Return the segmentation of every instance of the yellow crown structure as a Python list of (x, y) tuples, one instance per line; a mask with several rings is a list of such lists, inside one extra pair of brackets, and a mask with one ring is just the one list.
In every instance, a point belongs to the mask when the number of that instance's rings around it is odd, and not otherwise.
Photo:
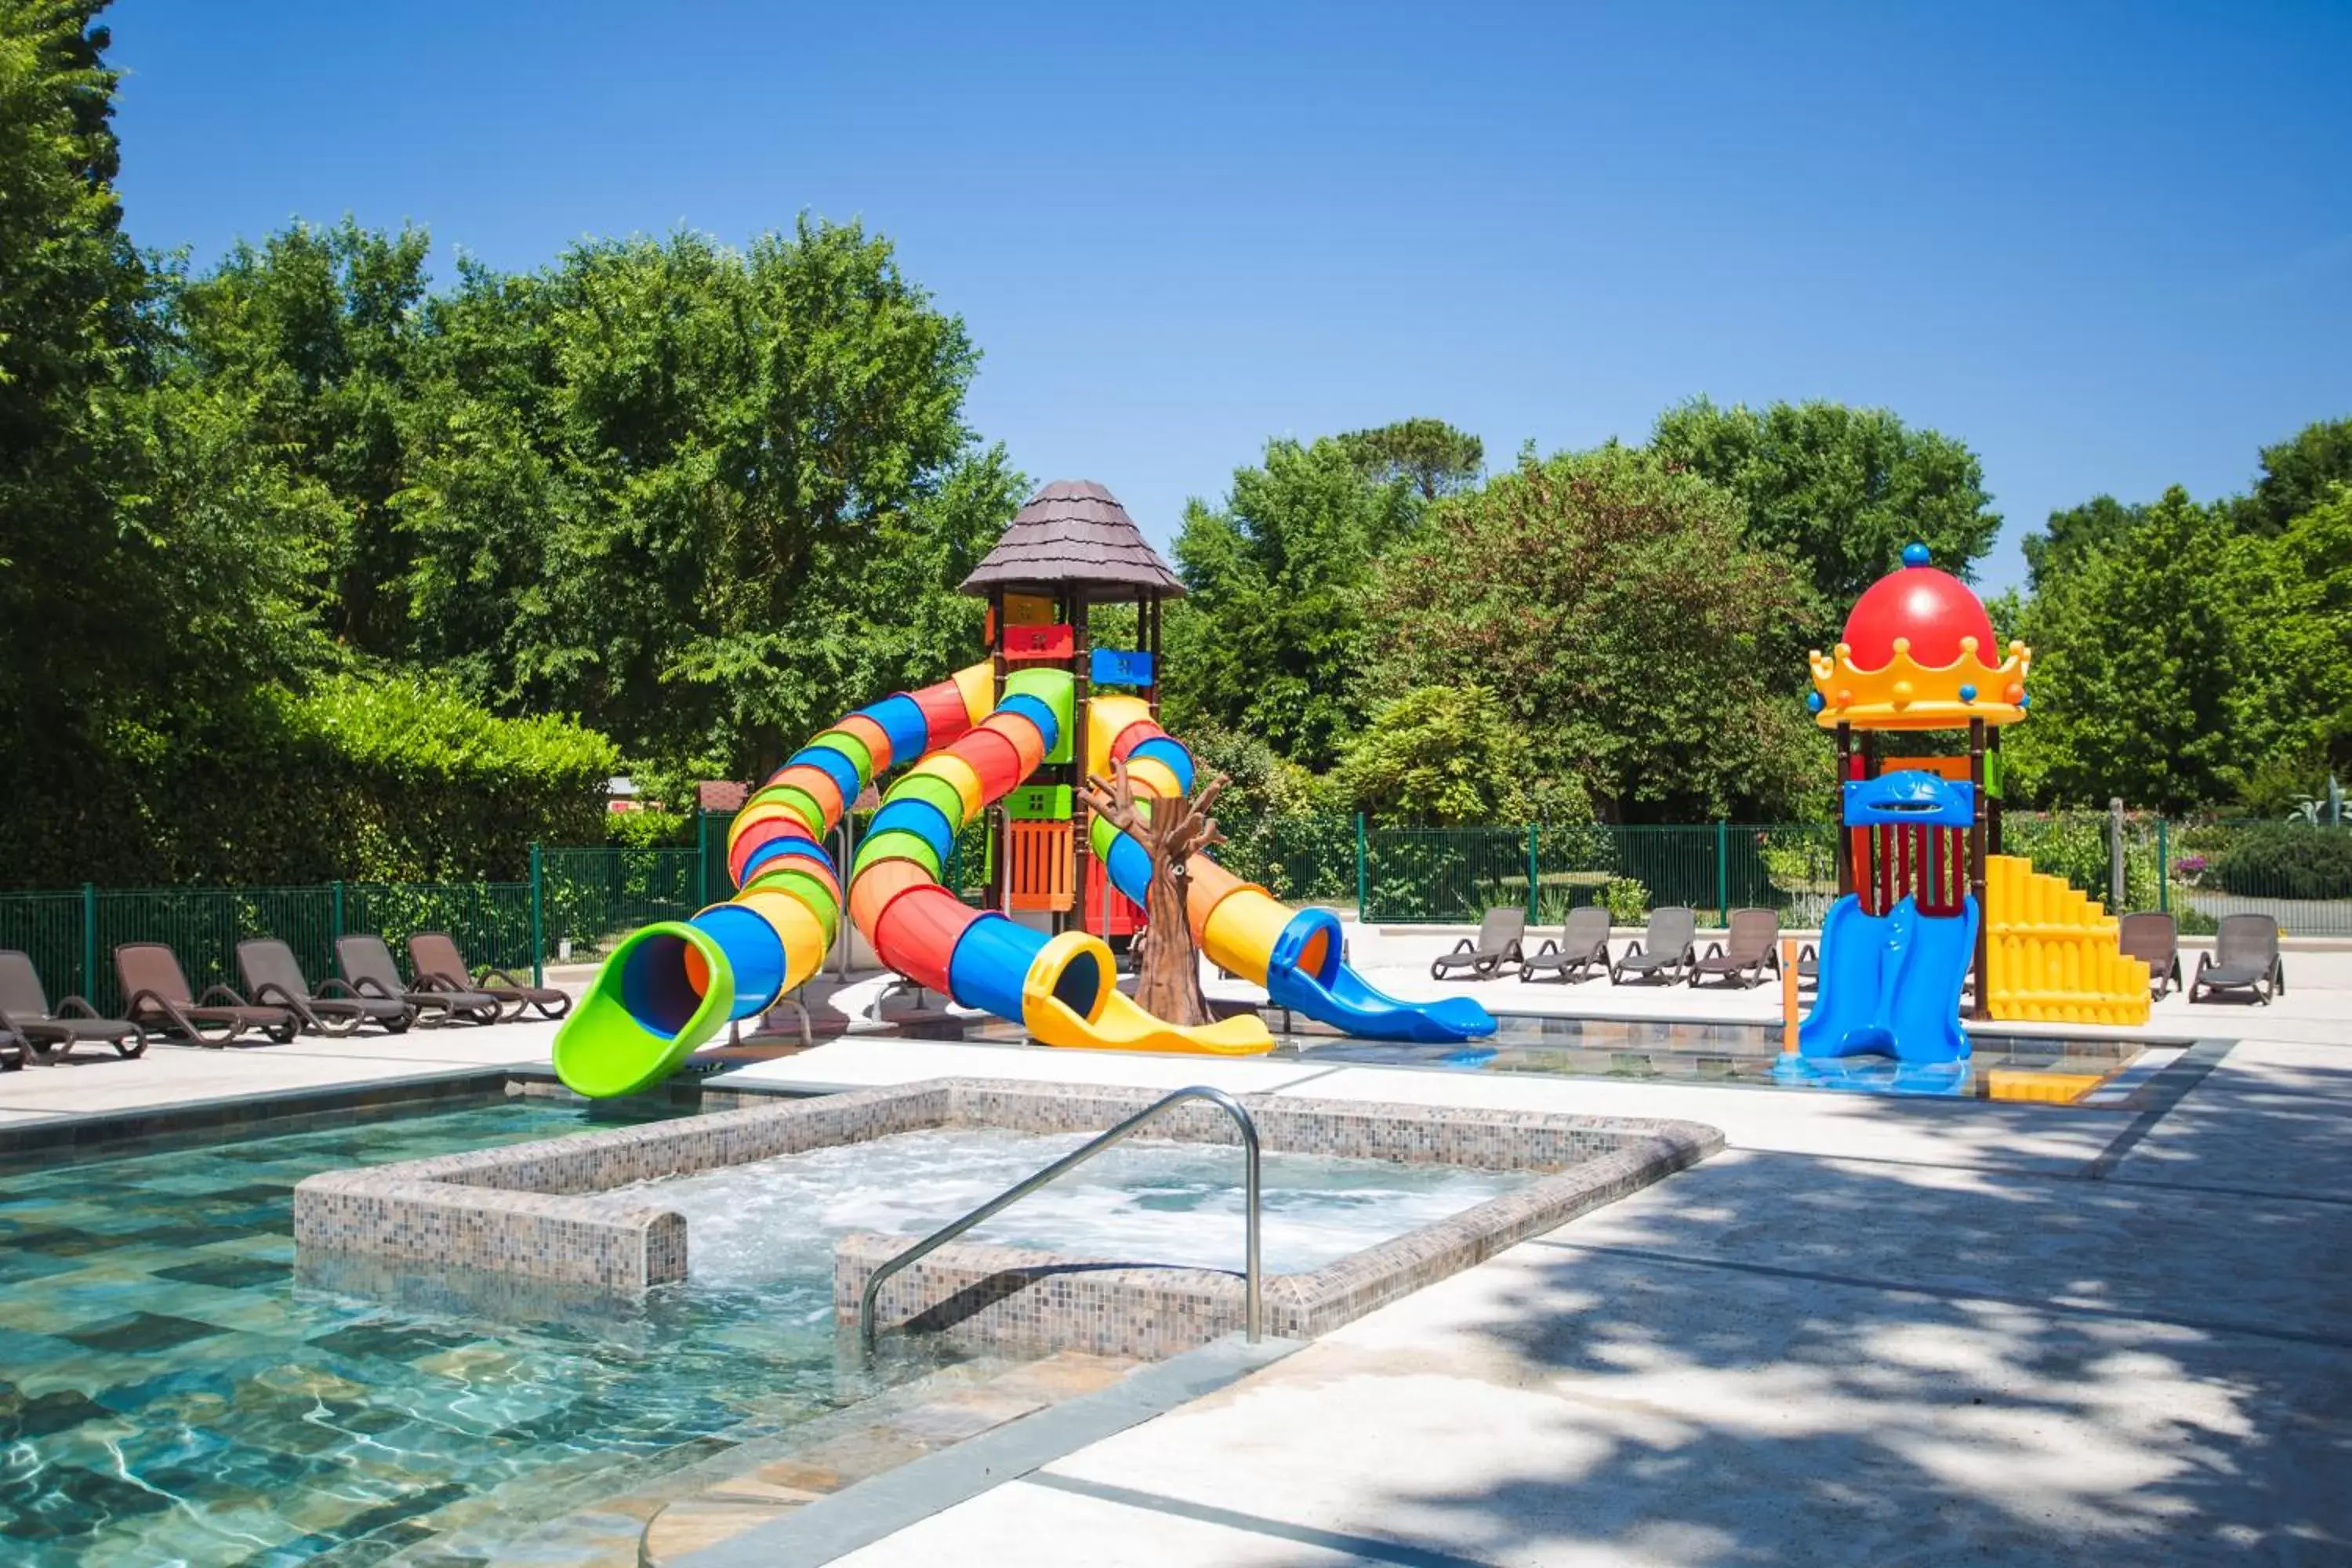
[(1975, 637), (1961, 637), (1959, 656), (1948, 666), (1922, 665), (1911, 657), (1909, 638), (1898, 637), (1892, 641), (1892, 658), (1882, 669), (1864, 669), (1853, 664), (1852, 645), (1841, 641), (1830, 657), (1813, 650), (1808, 658), (1818, 702), (1815, 719), (1823, 729), (1845, 723), (1863, 730), (1930, 730), (1964, 728), (1975, 718), (1995, 727), (2017, 722), (2025, 717), (2025, 682), (2032, 657), (2022, 640), (2010, 642), (2005, 658), (1996, 666), (1982, 661)]

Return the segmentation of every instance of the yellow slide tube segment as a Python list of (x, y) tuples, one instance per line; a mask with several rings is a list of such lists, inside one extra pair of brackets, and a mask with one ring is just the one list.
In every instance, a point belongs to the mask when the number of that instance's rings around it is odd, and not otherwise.
[(1032, 1037), (1047, 1046), (1221, 1055), (1258, 1055), (1272, 1049), (1271, 1033), (1255, 1015), (1235, 1016), (1207, 1026), (1186, 1027), (1171, 1025), (1150, 1014), (1115, 987), (1115, 958), (1100, 938), (1085, 931), (1067, 931), (1051, 939), (1039, 952), (1023, 983), (1024, 1023)]
[(1298, 914), (1254, 884), (1242, 884), (1215, 904), (1203, 921), (1200, 947), (1219, 967), (1264, 984), (1277, 939)]
[(971, 727), (979, 727), (995, 710), (993, 662), (989, 660), (955, 670), (952, 677), (963, 700)]
[(1089, 773), (1108, 781), (1112, 777), (1110, 749), (1119, 734), (1132, 724), (1151, 719), (1150, 705), (1141, 699), (1126, 696), (1096, 696), (1089, 699), (1087, 768)]
[(925, 775), (940, 778), (956, 790), (963, 806), (963, 819), (967, 824), (976, 818), (987, 803), (977, 772), (960, 757), (942, 751), (929, 755), (909, 769), (908, 776)]
[(822, 964), (829, 943), (823, 921), (800, 896), (791, 892), (769, 889), (755, 882), (751, 889), (739, 894), (733, 903), (756, 914), (775, 930), (782, 942), (785, 960), (785, 973), (777, 994), (788, 994), (815, 974)]
[(1182, 794), (1176, 775), (1171, 768), (1154, 758), (1145, 757), (1128, 761), (1128, 775), (1130, 785), (1137, 795), (1164, 799), (1174, 799)]

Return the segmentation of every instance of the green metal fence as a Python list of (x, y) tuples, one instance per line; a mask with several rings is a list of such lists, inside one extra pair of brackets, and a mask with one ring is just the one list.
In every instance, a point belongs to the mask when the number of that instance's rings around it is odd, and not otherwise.
[(338, 882), (304, 888), (200, 887), (0, 893), (0, 945), (31, 954), (53, 1002), (79, 993), (104, 1010), (121, 1004), (110, 957), (116, 946), (133, 942), (164, 942), (173, 949), (193, 987), (236, 983), (235, 946), (250, 936), (275, 936), (287, 942), (313, 979), (335, 973), (334, 941), (345, 933), (380, 933), (398, 954), (411, 931), (432, 929), (450, 932), (472, 963), (535, 969), (562, 955), (589, 956), (645, 922), (692, 914), (701, 869), (696, 849), (547, 849), (534, 855), (531, 879), (492, 883), (403, 884)]

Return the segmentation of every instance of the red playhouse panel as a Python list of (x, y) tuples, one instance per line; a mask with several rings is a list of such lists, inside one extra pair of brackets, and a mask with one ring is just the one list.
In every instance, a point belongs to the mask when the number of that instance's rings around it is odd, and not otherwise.
[(1082, 929), (1103, 937), (1130, 936), (1144, 926), (1144, 913), (1141, 907), (1108, 884), (1105, 862), (1098, 857), (1089, 857), (1082, 911)]
[(1051, 625), (1010, 625), (1003, 629), (1002, 647), (1007, 662), (1069, 661), (1075, 655), (1075, 627), (1068, 624)]

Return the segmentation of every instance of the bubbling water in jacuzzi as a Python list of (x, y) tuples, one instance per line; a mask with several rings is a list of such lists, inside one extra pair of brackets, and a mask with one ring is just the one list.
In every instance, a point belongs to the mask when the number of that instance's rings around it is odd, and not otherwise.
[[(780, 1240), (866, 1230), (919, 1237), (943, 1226), (1087, 1142), (1088, 1134), (1045, 1135), (987, 1128), (949, 1128), (902, 1134), (644, 1184), (633, 1194), (680, 1212), (688, 1220), (691, 1287), (731, 1291), (757, 1289), (788, 1267)], [(1118, 1145), (961, 1238), (1109, 1260), (1238, 1269), (1243, 1258), (1242, 1154), (1236, 1146), (1138, 1141)], [(1306, 1272), (1517, 1188), (1530, 1176), (1450, 1165), (1266, 1152), (1262, 1166), (1264, 1265), (1273, 1272)]]

